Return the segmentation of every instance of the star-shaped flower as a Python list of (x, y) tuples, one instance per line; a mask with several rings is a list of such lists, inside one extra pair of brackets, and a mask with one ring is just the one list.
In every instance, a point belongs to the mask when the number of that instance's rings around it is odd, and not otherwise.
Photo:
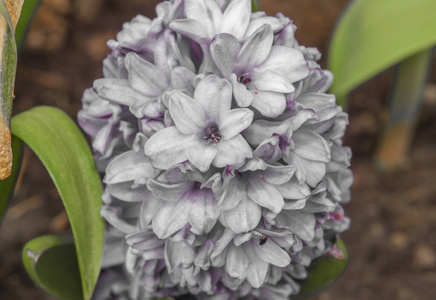
[(149, 156), (155, 168), (166, 169), (176, 164), (188, 160), (197, 168), (203, 172), (207, 171), (212, 163), (216, 168), (241, 163), (252, 156), (252, 150), (240, 133), (252, 124), (253, 112), (245, 108), (231, 109), (231, 102), (232, 98), (231, 87), (227, 80), (218, 77), (214, 75), (209, 75), (199, 82), (195, 90), (193, 99), (180, 91), (171, 93), (168, 100), (168, 109), (174, 122), (175, 126), (171, 126), (159, 131), (153, 135), (145, 145), (145, 155)]
[(310, 73), (306, 62), (301, 52), (292, 48), (272, 45), (274, 37), (273, 30), (269, 24), (266, 24), (261, 27), (241, 46), (237, 38), (229, 34), (220, 34), (215, 37), (210, 46), (211, 55), (213, 60), (223, 75), (231, 81), (236, 102), (241, 107), (246, 107), (251, 105), (255, 108), (263, 115), (269, 117), (276, 117), (283, 113), (286, 107), (286, 96), (284, 95), (295, 91), (294, 83), (304, 78)]

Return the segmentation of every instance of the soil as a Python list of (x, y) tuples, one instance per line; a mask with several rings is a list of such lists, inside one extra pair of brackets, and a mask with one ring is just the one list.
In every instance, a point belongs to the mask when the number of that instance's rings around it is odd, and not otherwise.
[[(401, 167), (388, 173), (379, 173), (373, 162), (374, 149), (386, 115), (386, 101), (393, 72), (389, 70), (355, 90), (350, 97), (350, 122), (344, 143), (353, 149), (352, 168), (354, 172), (353, 199), (346, 207), (346, 213), (352, 220), (351, 229), (342, 235), (349, 247), (350, 262), (346, 272), (333, 286), (312, 299), (324, 300), (377, 299), (381, 300), (434, 299), (436, 278), (436, 165), (436, 69), (434, 66), (417, 124), (415, 134), (407, 160)], [(125, 22), (138, 14), (155, 17), (154, 8), (158, 1), (128, 0), (84, 0), (80, 1), (64, 0), (45, 0), (44, 5), (39, 9), (20, 57), (17, 74), (14, 112), (18, 113), (38, 105), (52, 105), (67, 111), (74, 119), (81, 106), (80, 100), (83, 90), (92, 85), (93, 80), (102, 76), (101, 61), (109, 51), (105, 41), (115, 36)], [(49, 176), (42, 165), (31, 151), (27, 149), (17, 191), (0, 230), (0, 300), (52, 299), (34, 285), (27, 275), (21, 263), (21, 249), (27, 241), (42, 234), (69, 231), (68, 221), (58, 194)], [(318, 47), (325, 54), (329, 35), (338, 17), (348, 1), (344, 0), (319, 1), (315, 0), (260, 0), (261, 7), (271, 15), (279, 11), (292, 18), (298, 27), (297, 38), (302, 45)]]

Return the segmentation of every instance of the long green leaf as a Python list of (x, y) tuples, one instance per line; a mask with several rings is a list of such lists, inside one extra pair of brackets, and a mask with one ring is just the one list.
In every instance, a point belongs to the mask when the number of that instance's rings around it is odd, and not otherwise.
[(83, 295), (86, 300), (90, 298), (99, 273), (102, 253), (104, 234), (104, 222), (99, 213), (101, 204), (102, 189), (100, 179), (96, 170), (92, 155), (85, 139), (75, 123), (63, 112), (57, 108), (40, 106), (12, 117), (12, 133), (28, 144), (44, 164), (55, 184), (61, 197), (68, 215), (74, 237), (82, 283)]
[(14, 27), (20, 13), (22, 4), (22, 0), (12, 1), (8, 2), (9, 9), (4, 0), (0, 0), (0, 87), (0, 179), (5, 179), (10, 175), (12, 159), (11, 136), (9, 127), (12, 110), (13, 97), (13, 90), (14, 86), (17, 60), (17, 53), (14, 34)]
[(339, 236), (336, 241), (334, 250), (327, 256), (321, 259), (308, 268), (308, 276), (305, 280), (301, 282), (301, 290), (297, 297), (292, 297), (293, 300), (301, 300), (319, 293), (331, 285), (344, 273), (348, 263), (348, 250), (343, 240)]
[(24, 39), (29, 28), (32, 20), (42, 0), (25, 0), (22, 9), (21, 13), (15, 32), (15, 38), (18, 50), (19, 53), (22, 48), (24, 43)]
[(22, 253), (22, 261), (27, 272), (35, 283), (48, 293), (62, 300), (76, 300), (82, 298), (82, 292), (80, 275), (74, 243), (73, 236), (66, 234), (62, 235), (47, 235), (36, 238), (28, 242), (24, 247)]
[(12, 137), (12, 144), (13, 156), (12, 171), (10, 176), (4, 180), (0, 180), (0, 225), (8, 207), (10, 201), (13, 195), (14, 190), (15, 186), (19, 173), (22, 159), (23, 155), (24, 145), (21, 140), (15, 137)]
[(436, 44), (436, 0), (354, 0), (349, 5), (337, 24), (330, 42), (327, 58), (327, 67), (333, 72), (335, 79), (330, 91), (337, 96), (339, 104), (345, 105), (346, 97), (350, 91), (370, 78), (391, 66), (396, 64), (408, 57), (431, 47)]

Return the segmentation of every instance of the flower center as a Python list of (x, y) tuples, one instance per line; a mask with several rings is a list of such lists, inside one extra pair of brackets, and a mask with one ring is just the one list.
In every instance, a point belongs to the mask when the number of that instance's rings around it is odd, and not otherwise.
[(212, 126), (208, 128), (207, 127), (206, 134), (204, 137), (205, 140), (210, 144), (216, 144), (221, 140), (221, 136), (219, 130), (216, 126)]
[(284, 135), (280, 135), (276, 133), (273, 133), (273, 136), (279, 136), (279, 148), (283, 151), (285, 151), (290, 145), (290, 144), (287, 140), (286, 136)]
[(243, 74), (237, 78), (238, 82), (239, 82), (245, 85), (251, 82), (251, 79), (246, 77), (250, 74), (249, 73), (245, 73)]

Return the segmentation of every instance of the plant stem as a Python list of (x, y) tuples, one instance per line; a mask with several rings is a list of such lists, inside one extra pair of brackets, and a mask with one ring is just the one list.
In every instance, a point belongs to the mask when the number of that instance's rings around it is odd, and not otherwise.
[(406, 160), (410, 148), (416, 122), (420, 109), (424, 89), (427, 81), (433, 55), (432, 48), (418, 53), (406, 59), (396, 67), (396, 75), (393, 83), (389, 101), (389, 107), (388, 118), (381, 135), (375, 155), (375, 162), (380, 171), (388, 171), (402, 165)]

